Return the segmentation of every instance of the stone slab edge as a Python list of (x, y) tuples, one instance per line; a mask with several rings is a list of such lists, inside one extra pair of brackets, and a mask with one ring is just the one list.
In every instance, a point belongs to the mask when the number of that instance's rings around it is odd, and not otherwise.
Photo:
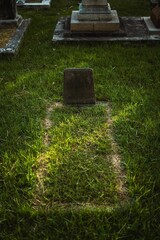
[(156, 28), (155, 26), (150, 18), (151, 17), (144, 17), (144, 21), (145, 23), (149, 33), (152, 34), (159, 34), (160, 36), (160, 28)]
[(32, 8), (50, 8), (51, 2), (51, 0), (44, 0), (40, 3), (23, 3), (25, 4), (21, 3), (17, 3), (17, 7)]
[(26, 20), (22, 20), (22, 22), (16, 30), (15, 34), (13, 36), (9, 41), (4, 48), (0, 48), (0, 55), (15, 55), (17, 52), (19, 48), (20, 44), (25, 32), (27, 29), (27, 28), (31, 21), (31, 19), (24, 19)]
[[(52, 42), (87, 42), (91, 41), (96, 42), (133, 42), (133, 43), (140, 42), (145, 42), (156, 43), (154, 42), (160, 43), (160, 34), (148, 34), (147, 36), (139, 37), (124, 37), (126, 36), (120, 37), (111, 37), (107, 36), (99, 37), (84, 37), (86, 36), (80, 37), (64, 37), (63, 34), (63, 30), (64, 24), (63, 24), (60, 19), (57, 23), (52, 40)], [(139, 18), (143, 19), (146, 17), (140, 17)], [(122, 17), (121, 17), (122, 19), (124, 18)]]

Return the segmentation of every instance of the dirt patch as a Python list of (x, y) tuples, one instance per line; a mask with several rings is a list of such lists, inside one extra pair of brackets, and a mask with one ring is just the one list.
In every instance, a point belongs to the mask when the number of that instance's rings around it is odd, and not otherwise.
[[(43, 206), (43, 203), (45, 206), (45, 192), (46, 190), (44, 184), (45, 180), (44, 182), (45, 177), (47, 177), (48, 173), (48, 163), (49, 159), (46, 157), (46, 153), (45, 152), (41, 154), (40, 155), (37, 160), (37, 169), (36, 173), (37, 181), (35, 186), (35, 190), (33, 202), (33, 205), (35, 209), (39, 207), (39, 206)], [(63, 106), (64, 105), (59, 102), (57, 102), (52, 104), (51, 104), (47, 107), (46, 112), (46, 116), (43, 123), (44, 128), (45, 132), (44, 133), (43, 142), (47, 150), (47, 147), (51, 144), (50, 140), (50, 136), (48, 132), (48, 130), (52, 127), (53, 123), (50, 118), (51, 118), (51, 115), (55, 108), (62, 108)]]
[(112, 152), (111, 157), (112, 163), (114, 167), (114, 170), (117, 176), (117, 191), (122, 202), (123, 201), (125, 202), (129, 200), (126, 184), (126, 174), (121, 165), (121, 156), (119, 152), (119, 148), (118, 145), (114, 139), (113, 127), (112, 112), (110, 103), (105, 104), (107, 105), (106, 112), (107, 110), (107, 121), (109, 129), (108, 130), (108, 134), (109, 138), (111, 141)]
[(4, 48), (9, 41), (15, 33), (16, 31), (16, 27), (14, 26), (6, 26), (8, 27), (4, 26), (6, 27), (0, 27), (0, 48)]

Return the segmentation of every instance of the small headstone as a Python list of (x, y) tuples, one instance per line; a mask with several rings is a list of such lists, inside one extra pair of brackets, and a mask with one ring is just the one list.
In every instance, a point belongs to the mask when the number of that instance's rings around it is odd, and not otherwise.
[(64, 70), (64, 88), (63, 92), (64, 102), (66, 104), (95, 104), (94, 82), (93, 79), (93, 73), (92, 69), (86, 68), (70, 68)]
[(157, 6), (153, 8), (151, 12), (151, 19), (154, 24), (157, 28), (160, 28), (160, 9), (159, 5), (155, 5)]

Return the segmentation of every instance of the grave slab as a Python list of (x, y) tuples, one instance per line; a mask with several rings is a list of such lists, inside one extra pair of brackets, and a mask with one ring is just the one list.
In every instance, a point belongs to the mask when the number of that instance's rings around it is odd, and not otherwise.
[(72, 33), (70, 30), (70, 17), (63, 17), (61, 18), (60, 18), (56, 26), (53, 37), (52, 41), (55, 42), (79, 42), (83, 41), (104, 42), (122, 42), (127, 43), (146, 42), (151, 44), (154, 43), (160, 43), (160, 37), (159, 32), (157, 32), (149, 33), (148, 28), (146, 25), (145, 19), (149, 17), (121, 17), (119, 18), (120, 22), (120, 30), (117, 32), (101, 33), (103, 32), (96, 33), (86, 32), (82, 33), (76, 32), (78, 33)]
[[(110, 5), (107, 0), (82, 0), (79, 6), (79, 11), (72, 11), (72, 15), (70, 16), (60, 18), (56, 26), (53, 37), (53, 42), (64, 41), (95, 41), (118, 42), (145, 42), (154, 43), (160, 41), (159, 30), (153, 31), (148, 30), (148, 27), (146, 23), (147, 20), (146, 17), (119, 17), (116, 10), (111, 10)], [(160, 15), (160, 10), (156, 11), (156, 17)]]
[(1, 48), (0, 49), (0, 55), (15, 55), (18, 51), (20, 44), (25, 32), (27, 29), (27, 28), (31, 21), (31, 19), (22, 19), (21, 23), (19, 25), (16, 30), (15, 34), (13, 36), (6, 45), (5, 47)]
[(17, 3), (17, 7), (29, 8), (38, 9), (46, 8), (50, 8), (51, 4), (51, 0), (43, 0), (38, 3), (33, 3), (35, 2), (28, 3), (24, 1), (26, 0), (17, 0), (16, 5)]
[(92, 69), (88, 68), (70, 68), (64, 70), (64, 88), (63, 93), (64, 103), (67, 104), (95, 104), (94, 84), (93, 77), (93, 73)]

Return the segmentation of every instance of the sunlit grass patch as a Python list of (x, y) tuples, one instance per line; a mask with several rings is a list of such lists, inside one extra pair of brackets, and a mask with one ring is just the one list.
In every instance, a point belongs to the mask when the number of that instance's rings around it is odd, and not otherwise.
[[(45, 171), (44, 172), (45, 177), (43, 187), (45, 190), (45, 195), (43, 198), (47, 204), (88, 204), (111, 205), (118, 203), (119, 199), (117, 189), (117, 178), (119, 177), (116, 173), (112, 161), (112, 151), (111, 140), (108, 134), (109, 130), (107, 120), (106, 105), (101, 105), (99, 104), (94, 106), (74, 107), (72, 106), (68, 107), (64, 106), (60, 108), (55, 108), (51, 116), (52, 126), (49, 130), (48, 133), (50, 137), (50, 145), (47, 150), (45, 156), (45, 162), (43, 158), (41, 160), (44, 164)], [(46, 171), (46, 158), (48, 166)]]
[[(72, 10), (78, 9), (78, 2), (72, 1), (52, 1), (52, 7), (46, 11), (40, 10), (18, 9), (18, 13), (25, 18), (32, 18), (32, 22), (24, 38), (18, 55), (12, 59), (5, 58), (0, 60), (0, 81), (1, 85), (0, 94), (0, 216), (0, 239), (6, 240), (33, 239), (55, 239), (94, 240), (119, 239), (142, 240), (159, 239), (160, 199), (159, 191), (160, 181), (159, 171), (160, 167), (160, 138), (159, 134), (160, 124), (160, 70), (159, 66), (160, 52), (160, 46), (136, 45), (128, 45), (100, 43), (90, 43), (52, 44), (52, 38), (55, 25), (61, 16), (70, 15)], [(112, 115), (111, 119), (112, 129), (108, 135), (109, 126), (108, 115), (104, 106), (94, 106), (82, 109), (69, 108), (53, 109), (49, 107), (57, 101), (62, 102), (63, 69), (71, 67), (78, 68), (92, 68), (94, 73), (95, 93), (97, 100), (112, 103), (111, 109)], [(116, 9), (119, 16), (148, 15), (150, 1), (140, 0), (129, 1), (109, 0), (112, 9)], [(129, 197), (129, 202), (123, 201), (125, 186)], [(118, 146), (118, 153), (113, 151), (114, 141)], [(127, 184), (121, 189), (121, 183)], [(103, 139), (107, 140), (105, 145)]]

